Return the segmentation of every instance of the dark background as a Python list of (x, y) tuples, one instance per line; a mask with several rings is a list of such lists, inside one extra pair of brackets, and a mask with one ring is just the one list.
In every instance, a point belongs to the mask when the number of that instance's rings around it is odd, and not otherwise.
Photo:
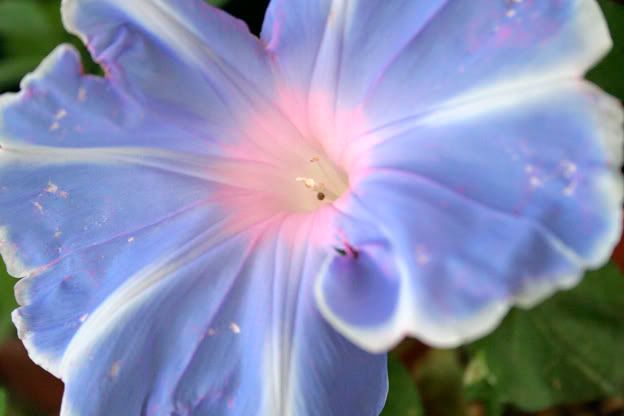
[(222, 8), (231, 14), (245, 20), (249, 26), (251, 31), (257, 35), (260, 33), (261, 27), (265, 12), (269, 3), (269, 0), (231, 0)]

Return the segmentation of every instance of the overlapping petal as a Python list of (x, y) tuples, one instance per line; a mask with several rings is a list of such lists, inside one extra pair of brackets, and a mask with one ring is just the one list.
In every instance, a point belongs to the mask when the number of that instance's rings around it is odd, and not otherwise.
[[(338, 109), (350, 108), (364, 120), (364, 129), (332, 149), (336, 160), (349, 165), (358, 178), (351, 177), (354, 198), (340, 209), (365, 221), (358, 226), (342, 224), (348, 242), (361, 249), (358, 259), (337, 256), (327, 261), (316, 291), (326, 317), (363, 348), (383, 351), (410, 333), (435, 344), (451, 346), (483, 334), (499, 320), (511, 303), (534, 304), (557, 288), (575, 284), (585, 268), (598, 267), (607, 257), (620, 232), (621, 107), (598, 91), (576, 80), (611, 47), (611, 39), (596, 1), (498, 2), (457, 0), (382, 7), (370, 1), (299, 2), (301, 14), (284, 12), (285, 2), (273, 1), (263, 35), (283, 63), (282, 70), (292, 84), (309, 86), (312, 100), (317, 91), (332, 91)], [(487, 227), (480, 210), (518, 219), (506, 225)], [(318, 51), (312, 58), (299, 52), (293, 45), (301, 42)], [(311, 123), (327, 118), (322, 109), (310, 108)], [(477, 296), (463, 285), (485, 287)], [(535, 251), (544, 254), (533, 261), (523, 256)], [(429, 264), (434, 259), (440, 267), (421, 268), (418, 261)], [(427, 193), (437, 188), (437, 203)], [(339, 132), (343, 120), (333, 115)], [(518, 271), (521, 257), (529, 264)], [(312, 69), (289, 76), (301, 67)], [(482, 254), (470, 252), (475, 246)]]
[[(579, 78), (609, 50), (612, 44), (606, 24), (597, 2), (583, 0), (533, 1), (446, 0), (419, 2), (398, 0), (381, 4), (374, 0), (298, 0), (294, 2), (274, 0), (269, 9), (263, 30), (262, 37), (276, 57), (277, 67), (286, 84), (310, 92), (301, 98), (308, 107), (310, 123), (317, 124), (333, 120), (340, 132), (342, 119), (336, 117), (336, 109), (363, 113), (366, 122), (360, 125), (366, 131), (421, 117), (429, 113), (492, 95), (522, 90), (527, 86), (548, 83), (559, 78)], [(340, 140), (337, 161), (346, 163), (359, 157), (351, 139)], [(321, 105), (316, 101), (319, 94), (332, 97)]]
[[(583, 81), (566, 81), (544, 89), (526, 90), (522, 96), (501, 96), (423, 118), (390, 133), (377, 144), (362, 163), (362, 176), (355, 180), (352, 199), (340, 208), (356, 217), (369, 232), (362, 234), (351, 220), (342, 227), (349, 242), (366, 253), (378, 253), (371, 264), (338, 256), (328, 261), (317, 291), (323, 312), (339, 328), (361, 346), (373, 350), (385, 350), (409, 333), (436, 345), (453, 346), (482, 335), (493, 327), (512, 304), (533, 305), (556, 290), (577, 284), (585, 269), (598, 267), (607, 259), (621, 232), (622, 181), (620, 171), (622, 160), (622, 111), (619, 103)], [(347, 288), (349, 280), (342, 279), (337, 267), (366, 277), (367, 286), (382, 288), (375, 297)], [(382, 320), (373, 318), (365, 306), (382, 302), (389, 307)], [(351, 303), (340, 300), (346, 291), (352, 294)]]

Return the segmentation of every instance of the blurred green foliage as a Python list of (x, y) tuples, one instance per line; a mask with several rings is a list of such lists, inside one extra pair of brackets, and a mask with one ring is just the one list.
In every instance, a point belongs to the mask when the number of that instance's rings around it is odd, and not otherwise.
[(621, 1), (617, 2), (613, 0), (599, 0), (608, 22), (614, 44), (613, 48), (607, 57), (592, 70), (588, 73), (587, 78), (594, 82), (606, 91), (624, 101), (624, 6)]
[(462, 380), (464, 370), (460, 355), (454, 350), (431, 350), (414, 370), (414, 378), (423, 398), (423, 405), (427, 410), (427, 415), (446, 416), (456, 416), (464, 413), (465, 405)]
[(7, 396), (6, 392), (2, 389), (0, 389), (0, 416), (6, 416), (7, 414)]
[(17, 304), (13, 295), (13, 289), (16, 279), (8, 275), (1, 261), (0, 262), (0, 342), (6, 338), (13, 335), (15, 331), (11, 319), (11, 311), (16, 308)]
[[(577, 402), (624, 394), (624, 277), (615, 266), (610, 265), (591, 273), (577, 288), (557, 295), (532, 310), (513, 310), (495, 332), (464, 349), (439, 351), (432, 350), (413, 368), (407, 368), (391, 353), (389, 361), (390, 392), (383, 416), (460, 416), (468, 413), (471, 404), (478, 403), (479, 415), (496, 416), (511, 414), (513, 408), (535, 411), (570, 402)], [(80, 42), (62, 29), (59, 11), (59, 0), (0, 0), (0, 91), (17, 88), (18, 81), (28, 72), (32, 71), (53, 48), (64, 42), (72, 43), (81, 50), (87, 73), (99, 71)], [(599, 0), (608, 20), (615, 46), (604, 61), (588, 73), (588, 78), (616, 97), (624, 100), (624, 6), (613, 0)], [(0, 267), (0, 340), (15, 335), (9, 313), (17, 306), (12, 294), (15, 281)], [(11, 396), (0, 388), (0, 416), (31, 414), (16, 410)], [(229, 0), (205, 0), (217, 6), (222, 6)]]
[(0, 91), (7, 88), (15, 89), (18, 82), (25, 74), (35, 69), (42, 60), (58, 45), (62, 43), (73, 43), (81, 52), (86, 72), (99, 72), (99, 67), (93, 63), (85, 48), (79, 40), (65, 31), (61, 22), (59, 0), (0, 0), (0, 52), (4, 59), (0, 60)]
[(388, 360), (389, 382), (389, 392), (387, 402), (381, 416), (423, 416), (423, 411), (420, 402), (418, 391), (411, 375), (405, 367), (394, 355), (390, 354)]
[(573, 290), (560, 293), (531, 310), (513, 310), (498, 329), (469, 348), (471, 357), (465, 376), (467, 386), (473, 389), (481, 383), (486, 383), (489, 387), (480, 386), (481, 391), (490, 397), (494, 391), (499, 401), (512, 404), (524, 410), (540, 410), (564, 403), (586, 401), (624, 392), (624, 277), (615, 265), (611, 264), (600, 270), (588, 273), (582, 283)]
[(62, 34), (54, 20), (49, 17), (53, 14), (47, 12), (45, 3), (23, 0), (5, 0), (0, 3), (0, 36), (2, 36), (2, 48), (6, 58), (0, 62), (0, 88), (12, 85), (27, 72), (33, 69), (48, 52), (50, 48), (64, 40)]
[(229, 0), (205, 0), (209, 3), (217, 7), (222, 7), (226, 4), (227, 4)]
[[(101, 73), (99, 66), (94, 63), (80, 40), (66, 32), (63, 27), (60, 14), (60, 0), (0, 0), (0, 59), (0, 78), (0, 91), (8, 89), (15, 89), (19, 80), (27, 73), (35, 69), (42, 60), (58, 45), (62, 43), (71, 43), (80, 50), (86, 73)], [(205, 0), (218, 7), (223, 6), (230, 0)]]

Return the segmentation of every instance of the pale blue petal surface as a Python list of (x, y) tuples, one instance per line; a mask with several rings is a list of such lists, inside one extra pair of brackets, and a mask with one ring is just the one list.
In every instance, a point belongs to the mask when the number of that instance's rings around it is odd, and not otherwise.
[[(490, 331), (512, 304), (533, 305), (559, 288), (570, 287), (580, 279), (584, 270), (603, 264), (620, 234), (622, 114), (620, 104), (580, 81), (585, 72), (611, 48), (611, 38), (597, 2), (584, 0), (503, 2), (457, 0), (442, 2), (394, 2), (386, 8), (373, 1), (298, 1), (298, 13), (286, 13), (286, 2), (273, 1), (262, 36), (278, 57), (282, 72), (293, 85), (310, 86), (310, 104), (318, 91), (330, 91), (335, 109), (356, 115), (349, 117), (332, 116), (338, 131), (354, 132), (353, 120), (360, 122), (361, 131), (332, 149), (335, 159), (351, 166), (351, 194), (338, 209), (353, 218), (339, 227), (336, 242), (350, 244), (360, 256), (335, 256), (327, 260), (315, 291), (323, 314), (356, 344), (373, 351), (385, 351), (409, 333), (436, 345), (454, 346)], [(313, 123), (329, 118), (324, 106), (310, 106), (310, 119)], [(311, 56), (294, 47), (299, 43), (317, 51)], [(353, 125), (344, 131), (344, 120)]]
[(244, 211), (258, 201), (256, 194), (238, 187), (224, 172), (243, 163), (226, 159), (223, 148), (244, 141), (239, 118), (267, 107), (272, 83), (260, 56), (261, 43), (249, 35), (241, 24), (199, 1), (179, 2), (64, 1), (64, 20), (71, 30), (81, 30), (92, 51), (108, 72), (106, 79), (82, 75), (76, 50), (62, 45), (23, 84), (20, 94), (2, 96), (0, 106), (0, 249), (11, 273), (22, 278), (16, 290), (20, 305), (13, 318), (32, 358), (67, 383), (62, 415), (97, 415), (178, 414), (195, 415), (358, 414), (374, 416), (380, 412), (387, 390), (385, 356), (363, 352), (337, 333), (318, 313), (311, 291), (313, 279), (330, 249), (306, 249), (311, 227), (289, 219), (262, 232), (257, 229), (268, 217), (264, 210)]
[[(384, 355), (373, 356), (355, 347), (334, 331), (318, 313), (310, 291), (317, 266), (325, 253), (316, 253), (303, 245), (313, 223), (303, 225), (291, 218), (252, 228), (239, 235), (217, 242), (210, 231), (174, 251), (164, 268), (171, 270), (166, 276), (160, 268), (149, 270), (134, 288), (132, 282), (108, 300), (84, 328), (96, 342), (85, 343), (78, 340), (72, 344), (65, 367), (66, 374), (73, 382), (68, 385), (64, 411), (68, 414), (164, 415), (337, 415), (344, 414), (377, 415), (384, 403), (387, 386)], [(290, 237), (293, 231), (300, 249), (292, 250)], [(133, 292), (136, 296), (127, 302)]]
[[(396, 0), (381, 3), (376, 0), (344, 1), (336, 0), (271, 0), (262, 31), (262, 38), (267, 44), (268, 49), (275, 54), (282, 81), (295, 87), (307, 90), (312, 94), (326, 93), (335, 97), (336, 103), (349, 106), (359, 104), (365, 92), (384, 71), (384, 66), (412, 40), (416, 37), (438, 11), (445, 6), (448, 0), (432, 0), (428, 1)], [(321, 110), (310, 107), (312, 113)]]
[(63, 0), (63, 19), (67, 29), (83, 39), (94, 57), (105, 69), (109, 79), (123, 85), (125, 91), (147, 105), (161, 104), (160, 115), (163, 119), (189, 119), (187, 123), (197, 121), (213, 136), (223, 124), (238, 121), (254, 106), (264, 103), (274, 84), (269, 63), (262, 44), (250, 34), (244, 22), (236, 20), (222, 11), (207, 5), (203, 0), (172, 1), (168, 0)]
[(261, 36), (274, 53), (280, 73), (287, 83), (310, 91), (310, 96), (320, 93), (330, 95), (335, 102), (334, 109), (310, 108), (311, 119), (316, 122), (331, 116), (332, 110), (343, 107), (362, 107), (371, 127), (375, 128), (461, 102), (466, 102), (498, 92), (520, 89), (525, 85), (548, 82), (560, 78), (580, 77), (608, 51), (612, 45), (606, 24), (597, 2), (590, 0), (501, 1), (481, 0), (388, 1), (381, 3), (376, 0), (343, 1), (335, 0), (272, 0)]
[[(609, 256), (620, 235), (622, 191), (620, 168), (622, 161), (622, 112), (618, 102), (583, 81), (566, 81), (544, 89), (534, 88), (512, 98), (505, 96), (453, 108), (401, 126), (377, 142), (363, 163), (361, 177), (354, 182), (353, 198), (340, 208), (360, 220), (370, 235), (363, 234), (350, 220), (342, 228), (350, 244), (362, 250), (362, 259), (349, 259), (339, 256), (327, 261), (317, 292), (325, 315), (355, 342), (371, 350), (384, 350), (409, 333), (434, 344), (449, 347), (474, 338), (493, 328), (512, 304), (533, 305), (558, 289), (576, 285), (585, 269), (599, 267)], [(374, 297), (361, 289), (349, 289), (351, 273), (356, 275), (378, 294)], [(381, 320), (366, 308), (373, 304), (392, 310)], [(369, 253), (378, 253), (371, 263)], [(399, 284), (389, 277), (399, 275)], [(348, 292), (355, 298), (347, 303)]]
[(562, 78), (579, 78), (609, 51), (612, 44), (607, 25), (597, 1), (575, 0), (512, 1), (467, 0), (456, 0), (448, 2), (419, 34), (386, 64), (384, 74), (368, 90), (365, 106), (370, 117), (377, 123), (390, 122), (431, 112), (441, 107), (449, 107), (458, 102), (465, 103), (482, 97), (504, 92), (510, 94), (521, 91), (525, 86), (538, 84), (545, 85)]
[[(147, 114), (105, 80), (80, 76), (77, 51), (62, 45), (45, 61), (36, 73), (26, 79), (21, 94), (2, 97), (1, 174), (2, 191), (0, 191), (2, 251), (10, 273), (21, 277), (30, 276), (18, 284), (18, 299), (25, 306), (15, 314), (21, 336), (32, 349), (35, 360), (57, 375), (59, 362), (69, 341), (79, 326), (98, 304), (127, 277), (176, 243), (177, 238), (184, 241), (198, 224), (194, 218), (179, 227), (169, 240), (160, 244), (166, 234), (154, 235), (147, 241), (141, 239), (141, 233), (153, 231), (169, 220), (208, 203), (211, 190), (216, 186), (203, 176), (198, 161), (206, 162), (200, 157), (166, 148), (171, 137), (178, 137), (181, 150), (192, 147), (191, 136), (175, 126), (165, 125)], [(120, 260), (125, 252), (128, 262)]]

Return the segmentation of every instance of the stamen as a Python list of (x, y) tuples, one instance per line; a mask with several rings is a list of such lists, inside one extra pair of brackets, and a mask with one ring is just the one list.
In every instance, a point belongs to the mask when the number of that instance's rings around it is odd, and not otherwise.
[(330, 201), (334, 201), (337, 199), (337, 195), (327, 188), (324, 183), (320, 183), (312, 178), (302, 177), (295, 178), (296, 181), (304, 184), (304, 186), (312, 191), (316, 192), (316, 196), (317, 200), (322, 201), (327, 199)]
[(295, 180), (304, 184), (306, 188), (311, 189), (313, 190), (318, 189), (319, 184), (317, 184), (315, 180), (311, 178), (301, 177), (297, 177)]
[(324, 168), (322, 163), (321, 162), (321, 158), (317, 156), (315, 156), (310, 159), (310, 163), (311, 163), (317, 166), (323, 178), (329, 178), (327, 179), (333, 178), (337, 180), (337, 183), (335, 182), (331, 184), (334, 189), (343, 189), (347, 188), (346, 184), (342, 183), (336, 176), (337, 175), (330, 175)]
[[(307, 176), (300, 176), (295, 178), (296, 181), (302, 184), (313, 193), (317, 201), (328, 202), (333, 202), (338, 199), (340, 193), (338, 190), (346, 189), (346, 186), (342, 186), (341, 181), (336, 174), (331, 174), (331, 168), (329, 171), (323, 166), (322, 159), (317, 156), (308, 159), (309, 163), (316, 165), (314, 169), (318, 172), (312, 172), (313, 177)], [(307, 172), (311, 170), (306, 167)]]

